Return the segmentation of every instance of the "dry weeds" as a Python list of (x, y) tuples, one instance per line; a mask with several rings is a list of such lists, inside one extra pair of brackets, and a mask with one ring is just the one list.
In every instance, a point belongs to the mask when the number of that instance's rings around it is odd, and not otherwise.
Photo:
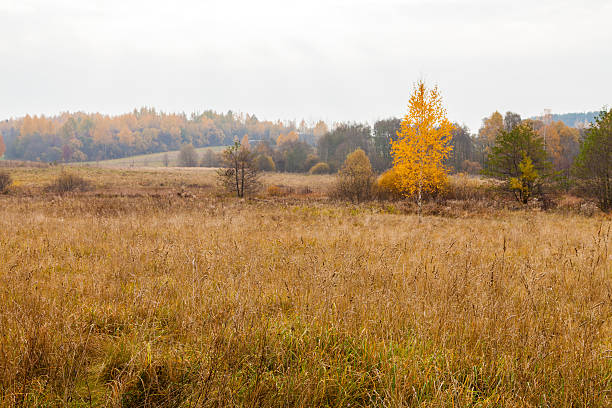
[[(521, 211), (501, 211), (484, 218), (449, 218), (392, 214), (375, 206), (353, 206), (315, 201), (243, 201), (219, 197), (205, 189), (195, 198), (185, 199), (176, 194), (110, 194), (115, 189), (159, 189), (159, 183), (207, 185), (202, 179), (180, 180), (184, 173), (142, 174), (139, 180), (158, 184), (146, 186), (135, 183), (136, 175), (103, 171), (96, 192), (60, 197), (13, 194), (0, 197), (0, 395), (1, 405), (60, 406), (608, 406), (612, 403), (612, 278), (610, 266), (610, 222), (601, 217)], [(24, 190), (33, 191), (48, 174), (14, 173)]]

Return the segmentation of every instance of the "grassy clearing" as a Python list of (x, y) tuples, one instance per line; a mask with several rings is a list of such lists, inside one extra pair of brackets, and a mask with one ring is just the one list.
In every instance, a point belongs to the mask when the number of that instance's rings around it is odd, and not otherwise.
[[(219, 194), (216, 169), (195, 167), (191, 168), (107, 168), (91, 166), (53, 166), (46, 168), (12, 168), (7, 172), (11, 175), (13, 182), (11, 189), (13, 196), (39, 196), (45, 193), (45, 188), (54, 183), (63, 172), (69, 172), (85, 179), (92, 187), (87, 195), (103, 196), (147, 196), (174, 195), (187, 192), (189, 196), (201, 197)], [(335, 178), (331, 175), (312, 175), (277, 173), (263, 173), (261, 179), (263, 198), (267, 198), (265, 193), (270, 186), (277, 186), (286, 187), (294, 193), (286, 195), (294, 195), (298, 192), (301, 197), (323, 197), (331, 187)]]
[[(208, 186), (207, 173), (185, 171), (125, 172), (120, 170), (78, 169), (82, 176), (93, 179), (97, 190), (56, 198), (36, 188), (60, 169), (14, 171), (13, 177), (23, 184), (10, 194), (0, 197), (0, 405), (42, 406), (596, 406), (612, 404), (612, 271), (610, 267), (610, 223), (604, 216), (586, 217), (578, 214), (496, 210), (485, 217), (446, 217), (397, 214), (384, 205), (349, 205), (330, 201), (311, 193), (298, 200), (276, 199), (237, 200), (217, 195), (215, 189), (188, 187), (193, 182)], [(312, 191), (329, 179), (269, 176), (272, 184), (305, 183)], [(198, 195), (186, 198), (175, 193), (184, 187)]]
[[(119, 167), (123, 168), (134, 167), (165, 167), (164, 157), (167, 153), (170, 167), (174, 167), (178, 166), (178, 157), (180, 150), (172, 151), (142, 155), (131, 156), (123, 158), (81, 163), (85, 165), (93, 165), (105, 167)], [(195, 148), (196, 152), (200, 155), (209, 149), (217, 153), (218, 153), (224, 150), (226, 146), (212, 146), (210, 147)]]

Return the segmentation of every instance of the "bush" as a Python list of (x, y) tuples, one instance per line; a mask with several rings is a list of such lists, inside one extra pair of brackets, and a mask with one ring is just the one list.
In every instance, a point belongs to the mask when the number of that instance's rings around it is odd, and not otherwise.
[(88, 190), (90, 186), (89, 182), (80, 176), (67, 172), (63, 171), (58, 177), (49, 187), (50, 191), (62, 194), (64, 193), (78, 191), (84, 191)]
[(323, 162), (319, 162), (312, 166), (309, 171), (309, 174), (315, 175), (316, 174), (329, 174), (331, 170), (328, 164)]
[(280, 197), (288, 196), (288, 195), (293, 193), (294, 189), (293, 188), (281, 185), (272, 185), (267, 188), (267, 193), (269, 196)]
[(0, 172), (0, 193), (2, 194), (7, 192), (9, 187), (12, 183), (12, 180), (11, 175), (5, 172)]
[(306, 159), (304, 163), (304, 170), (306, 171), (310, 170), (310, 169), (321, 161), (319, 157), (317, 155), (313, 154), (309, 154)]
[(273, 160), (269, 155), (265, 154), (261, 154), (259, 155), (258, 155), (255, 161), (255, 165), (259, 171), (276, 171), (276, 167), (274, 162)]
[(203, 153), (200, 162), (200, 166), (203, 167), (217, 167), (220, 165), (221, 159), (220, 155), (215, 153), (212, 149), (206, 149)]
[(394, 200), (402, 198), (403, 195), (401, 190), (397, 187), (400, 185), (398, 181), (399, 175), (393, 168), (388, 170), (378, 177), (376, 184), (375, 192), (378, 198), (381, 199)]
[(365, 153), (362, 149), (358, 149), (348, 155), (341, 169), (339, 170), (335, 194), (338, 198), (349, 199), (357, 202), (366, 200), (370, 198), (372, 193), (372, 189), (374, 182), (374, 176), (370, 161)]
[(503, 191), (504, 181), (487, 178), (480, 178), (460, 173), (455, 175), (451, 175), (445, 188), (441, 195), (442, 200), (471, 201), (481, 201), (493, 204), (499, 204), (505, 201)]
[(178, 159), (179, 166), (184, 167), (196, 167), (199, 161), (198, 154), (192, 144), (186, 144), (181, 147), (179, 154)]
[(237, 197), (242, 198), (246, 194), (255, 192), (260, 188), (259, 177), (259, 171), (256, 166), (254, 155), (249, 149), (245, 148), (239, 143), (235, 142), (234, 146), (230, 146), (224, 150), (222, 155), (224, 167), (218, 169), (217, 174), (221, 186), (230, 192), (235, 193)]
[(480, 174), (482, 170), (482, 166), (477, 162), (468, 160), (464, 160), (462, 163), (461, 167), (463, 172), (470, 174)]

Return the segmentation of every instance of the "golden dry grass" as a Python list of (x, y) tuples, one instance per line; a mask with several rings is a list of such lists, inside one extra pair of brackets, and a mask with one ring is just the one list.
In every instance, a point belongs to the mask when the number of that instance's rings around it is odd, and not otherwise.
[[(85, 166), (56, 166), (47, 168), (13, 168), (9, 170), (14, 182), (13, 189), (14, 195), (36, 195), (42, 192), (46, 186), (52, 184), (63, 171), (78, 175), (89, 181), (97, 194), (137, 194), (142, 195), (173, 191), (177, 189), (189, 189), (206, 193), (212, 192), (218, 185), (216, 169), (195, 167), (191, 168), (141, 168), (135, 169), (105, 168)], [(313, 193), (320, 195), (325, 195), (334, 183), (334, 175), (311, 175), (271, 172), (273, 173), (262, 173), (260, 180), (264, 192), (268, 186), (283, 186), (290, 187), (295, 190), (309, 190)]]
[(612, 402), (612, 272), (610, 268), (610, 222), (602, 217), (522, 211), (497, 211), (486, 217), (449, 218), (392, 214), (375, 205), (354, 206), (322, 200), (238, 200), (217, 196), (213, 187), (196, 189), (197, 198), (155, 193), (158, 189), (210, 184), (195, 172), (138, 173), (90, 169), (79, 173), (94, 180), (97, 190), (63, 197), (31, 194), (53, 176), (38, 170), (18, 170), (12, 175), (20, 184), (9, 196), (0, 196), (0, 396), (1, 405), (56, 406), (610, 406)]

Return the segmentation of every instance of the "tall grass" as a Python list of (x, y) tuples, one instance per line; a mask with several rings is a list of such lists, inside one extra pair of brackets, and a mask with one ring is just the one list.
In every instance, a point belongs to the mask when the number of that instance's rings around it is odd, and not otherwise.
[(0, 194), (7, 192), (9, 188), (12, 183), (12, 178), (9, 173), (4, 171), (0, 171)]
[(313, 202), (236, 201), (205, 194), (188, 201), (177, 196), (81, 194), (51, 201), (43, 197), (0, 196), (0, 405), (55, 406), (479, 406), (609, 406), (612, 402), (612, 280), (609, 257), (611, 224), (605, 218), (520, 211), (479, 218), (446, 218), (388, 214), (373, 207)]

